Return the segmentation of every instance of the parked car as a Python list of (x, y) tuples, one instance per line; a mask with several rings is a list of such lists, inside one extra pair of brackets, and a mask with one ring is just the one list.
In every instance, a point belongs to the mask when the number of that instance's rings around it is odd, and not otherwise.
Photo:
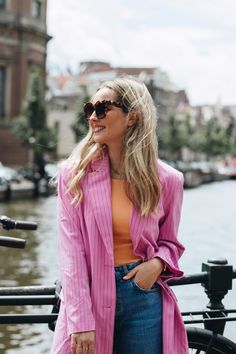
[(19, 183), (21, 182), (23, 178), (15, 169), (5, 166), (1, 163), (0, 164), (0, 177), (1, 181), (11, 182), (9, 181), (11, 181)]
[(48, 178), (51, 178), (56, 177), (56, 176), (58, 172), (58, 165), (54, 163), (47, 163), (45, 166), (45, 171)]

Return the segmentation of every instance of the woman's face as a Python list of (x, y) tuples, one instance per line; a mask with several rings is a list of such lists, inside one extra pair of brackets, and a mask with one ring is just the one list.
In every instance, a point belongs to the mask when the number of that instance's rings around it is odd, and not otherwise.
[[(89, 120), (89, 124), (94, 134), (94, 142), (101, 144), (105, 144), (109, 147), (120, 147), (122, 145), (124, 136), (127, 129), (130, 125), (130, 121), (127, 114), (121, 108), (111, 105), (110, 105), (107, 112), (105, 117), (98, 120), (94, 111)], [(94, 104), (99, 101), (108, 100), (117, 102), (116, 93), (112, 90), (108, 88), (101, 88), (95, 95), (92, 103)]]

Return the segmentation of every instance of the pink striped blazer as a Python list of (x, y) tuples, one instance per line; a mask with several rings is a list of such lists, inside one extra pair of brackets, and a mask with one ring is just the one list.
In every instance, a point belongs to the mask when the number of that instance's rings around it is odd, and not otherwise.
[[(108, 155), (102, 160), (98, 160), (91, 163), (89, 170), (82, 183), (84, 198), (80, 206), (71, 205), (71, 196), (66, 193), (70, 168), (66, 165), (61, 168), (58, 191), (58, 213), (60, 266), (62, 285), (61, 306), (55, 331), (51, 354), (70, 354), (70, 334), (77, 332), (96, 330), (95, 354), (112, 354), (116, 293), (114, 269), (112, 222), (111, 205), (111, 193)], [(144, 260), (148, 260), (154, 257), (161, 257), (168, 266), (167, 276), (162, 276), (156, 281), (162, 286), (163, 302), (163, 354), (188, 354), (186, 333), (178, 307), (176, 297), (165, 281), (174, 277), (181, 277), (183, 273), (178, 269), (178, 260), (185, 249), (177, 239), (177, 233), (179, 224), (183, 192), (183, 179), (182, 174), (163, 162), (158, 161), (158, 170), (162, 187), (161, 198), (157, 206), (158, 214), (142, 218), (137, 209), (133, 206), (130, 227), (131, 237), (135, 254)]]

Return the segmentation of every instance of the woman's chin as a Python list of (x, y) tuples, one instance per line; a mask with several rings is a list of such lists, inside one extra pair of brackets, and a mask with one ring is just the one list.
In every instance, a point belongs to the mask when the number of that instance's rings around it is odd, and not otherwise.
[(102, 145), (107, 143), (104, 141), (105, 140), (98, 137), (94, 137), (94, 142), (98, 144), (101, 144)]

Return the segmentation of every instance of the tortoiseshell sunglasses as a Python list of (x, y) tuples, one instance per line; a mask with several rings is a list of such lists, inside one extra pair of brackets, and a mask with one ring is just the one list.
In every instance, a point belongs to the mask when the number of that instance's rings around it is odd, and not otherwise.
[(109, 106), (114, 106), (120, 108), (126, 113), (129, 111), (121, 104), (117, 102), (109, 100), (104, 100), (102, 101), (97, 101), (94, 105), (90, 102), (86, 103), (84, 106), (84, 113), (86, 118), (89, 119), (93, 113), (95, 110), (95, 112), (97, 119), (101, 119), (105, 117), (109, 109)]

